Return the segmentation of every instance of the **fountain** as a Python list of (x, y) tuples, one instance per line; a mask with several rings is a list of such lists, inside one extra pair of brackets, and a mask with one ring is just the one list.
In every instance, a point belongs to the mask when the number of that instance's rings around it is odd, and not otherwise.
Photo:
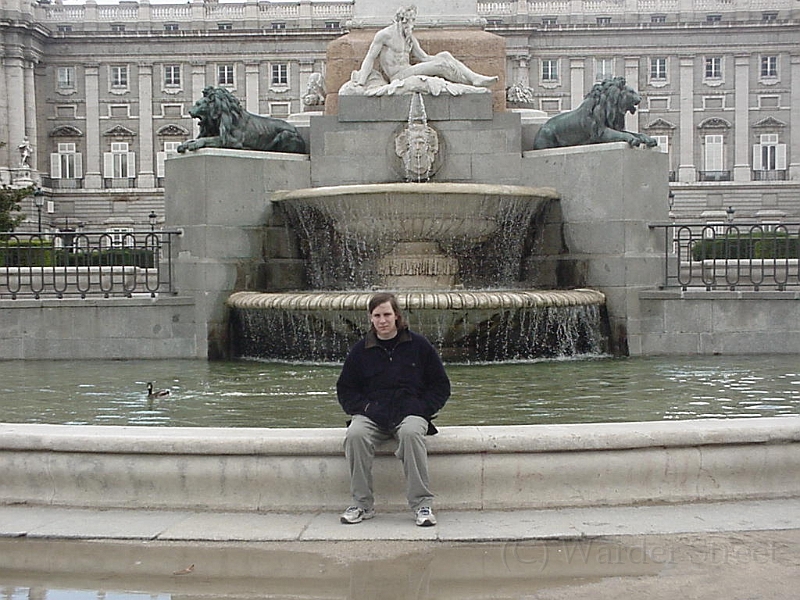
[(396, 155), (401, 158), (405, 182), (326, 186), (273, 193), (272, 202), (296, 232), (306, 262), (308, 283), (314, 291), (274, 293), (238, 292), (229, 297), (235, 354), (240, 356), (300, 360), (340, 360), (364, 331), (364, 314), (373, 289), (395, 290), (412, 326), (430, 338), (448, 360), (501, 360), (601, 353), (605, 348), (601, 316), (604, 295), (592, 290), (554, 291), (517, 290), (526, 253), (538, 244), (537, 227), (548, 203), (559, 200), (555, 190), (514, 185), (428, 182), (440, 155), (438, 132), (428, 124), (422, 93), (411, 95), (407, 125), (394, 136)]
[[(181, 288), (199, 297), (198, 335), (208, 339), (209, 357), (240, 356), (274, 359), (338, 361), (365, 331), (367, 299), (377, 290), (395, 291), (412, 327), (429, 337), (448, 361), (488, 361), (627, 352), (632, 293), (657, 279), (657, 242), (642, 224), (661, 215), (653, 200), (664, 191), (650, 176), (660, 156), (611, 144), (589, 149), (529, 152), (522, 145), (533, 137), (517, 113), (506, 111), (503, 72), (493, 88), (465, 85), (437, 87), (427, 75), (414, 78), (407, 93), (395, 82), (360, 89), (353, 74), (373, 40), (371, 31), (355, 31), (328, 45), (326, 87), (325, 113), (306, 115), (299, 126), (310, 155), (206, 149), (172, 162), (168, 180), (169, 218), (187, 231), (180, 258)], [(456, 46), (482, 72), (506, 63), (504, 40), (483, 31), (454, 29), (422, 32), (423, 45), (443, 56), (446, 45)], [(495, 79), (479, 76), (478, 83)]]

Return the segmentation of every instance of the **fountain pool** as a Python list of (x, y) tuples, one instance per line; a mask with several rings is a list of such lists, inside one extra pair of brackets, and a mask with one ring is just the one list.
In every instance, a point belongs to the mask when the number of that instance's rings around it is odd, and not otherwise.
[[(800, 415), (800, 370), (795, 356), (688, 357), (648, 358), (593, 358), (482, 364), (447, 364), (454, 394), (437, 421), (441, 425), (492, 425), (615, 422)], [(344, 425), (344, 416), (337, 403), (334, 389), (340, 366), (336, 364), (302, 364), (250, 361), (216, 362), (168, 361), (0, 361), (0, 422), (111, 425), (227, 427), (338, 427)], [(146, 383), (152, 380), (158, 388), (171, 388), (171, 396), (153, 401), (147, 400)]]

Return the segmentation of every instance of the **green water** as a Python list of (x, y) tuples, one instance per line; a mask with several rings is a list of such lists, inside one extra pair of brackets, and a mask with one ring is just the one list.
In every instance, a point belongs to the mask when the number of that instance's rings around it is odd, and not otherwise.
[[(671, 358), (603, 358), (506, 364), (447, 365), (454, 393), (436, 423), (443, 425), (489, 425), (609, 422), (800, 415), (800, 362), (796, 356), (692, 357)], [(339, 427), (346, 421), (335, 398), (335, 382), (341, 366), (251, 362), (163, 361), (0, 361), (0, 422), (112, 425), (231, 427)], [(154, 380), (156, 388), (170, 388), (169, 397), (149, 401), (145, 383)]]

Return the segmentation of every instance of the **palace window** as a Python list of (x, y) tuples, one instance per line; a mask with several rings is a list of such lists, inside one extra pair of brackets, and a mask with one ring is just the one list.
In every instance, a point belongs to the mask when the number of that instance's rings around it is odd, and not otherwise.
[(779, 138), (778, 134), (762, 134), (759, 138), (760, 143), (753, 146), (753, 171), (781, 171), (786, 170), (786, 144), (779, 144)]
[(271, 65), (271, 84), (274, 86), (288, 86), (288, 64), (284, 63), (276, 63)]
[(125, 32), (125, 25), (123, 24), (112, 24), (111, 27), (111, 31), (113, 32), (122, 33), (120, 32)]
[(542, 59), (542, 80), (550, 82), (558, 81), (559, 77), (559, 68), (558, 70), (559, 63), (558, 59)]
[(181, 66), (173, 64), (171, 65), (164, 65), (164, 82), (165, 86), (172, 87), (179, 87), (181, 84)]
[(284, 22), (272, 22), (271, 25), (271, 29), (274, 31), (281, 30), (285, 30), (286, 28), (286, 23)]
[(724, 144), (724, 135), (714, 134), (705, 136), (705, 147), (704, 170), (708, 172), (720, 172), (724, 170), (723, 152)]
[(650, 59), (650, 80), (655, 81), (666, 81), (667, 77), (667, 61), (666, 57), (656, 57)]
[(610, 58), (598, 58), (596, 61), (596, 75), (595, 77), (596, 81), (601, 81), (614, 76), (614, 59)]
[(226, 31), (231, 30), (233, 29), (232, 24), (233, 23), (218, 23), (217, 26), (218, 26), (218, 30), (222, 31)]
[(164, 30), (167, 31), (178, 31), (179, 29), (179, 24), (177, 23), (168, 23), (164, 25)]
[(165, 162), (168, 157), (178, 156), (177, 148), (183, 142), (177, 141), (165, 141), (163, 144), (163, 151), (157, 152), (156, 161), (156, 175), (159, 179), (165, 177)]
[(59, 67), (57, 71), (58, 89), (73, 89), (75, 86), (75, 68), (70, 66), (71, 67)]
[(235, 70), (233, 64), (220, 64), (217, 68), (217, 83), (221, 86), (234, 86), (235, 82)]
[(112, 65), (110, 68), (111, 82), (111, 86), (115, 88), (128, 88), (128, 65)]
[(651, 15), (650, 20), (651, 23), (656, 24), (662, 23), (666, 23), (666, 15)]
[(326, 21), (325, 24), (325, 29), (340, 29), (341, 25), (340, 21)]
[(76, 143), (57, 143), (57, 153), (50, 154), (50, 177), (53, 179), (80, 179), (83, 177), (82, 168), (82, 155), (76, 151)]
[(761, 61), (760, 74), (761, 78), (776, 78), (778, 75), (778, 57), (775, 55), (766, 55), (761, 57)]
[(111, 142), (111, 151), (104, 153), (104, 178), (122, 179), (135, 177), (135, 154), (129, 151), (129, 144), (126, 142)]
[(706, 57), (705, 62), (705, 79), (722, 79), (722, 61), (721, 57)]

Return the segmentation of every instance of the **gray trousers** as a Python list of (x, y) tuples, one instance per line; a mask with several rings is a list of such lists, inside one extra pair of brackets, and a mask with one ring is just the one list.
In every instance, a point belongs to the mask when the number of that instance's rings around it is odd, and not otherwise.
[(365, 509), (373, 509), (374, 503), (372, 468), (376, 446), (393, 438), (398, 439), (398, 447), (395, 455), (402, 461), (406, 482), (406, 494), (409, 506), (415, 511), (422, 506), (432, 506), (433, 495), (429, 489), (427, 458), (425, 439), (428, 423), (424, 418), (417, 416), (408, 416), (392, 431), (382, 430), (370, 419), (362, 415), (354, 415), (346, 433), (344, 443), (345, 455), (349, 466), (353, 504)]

